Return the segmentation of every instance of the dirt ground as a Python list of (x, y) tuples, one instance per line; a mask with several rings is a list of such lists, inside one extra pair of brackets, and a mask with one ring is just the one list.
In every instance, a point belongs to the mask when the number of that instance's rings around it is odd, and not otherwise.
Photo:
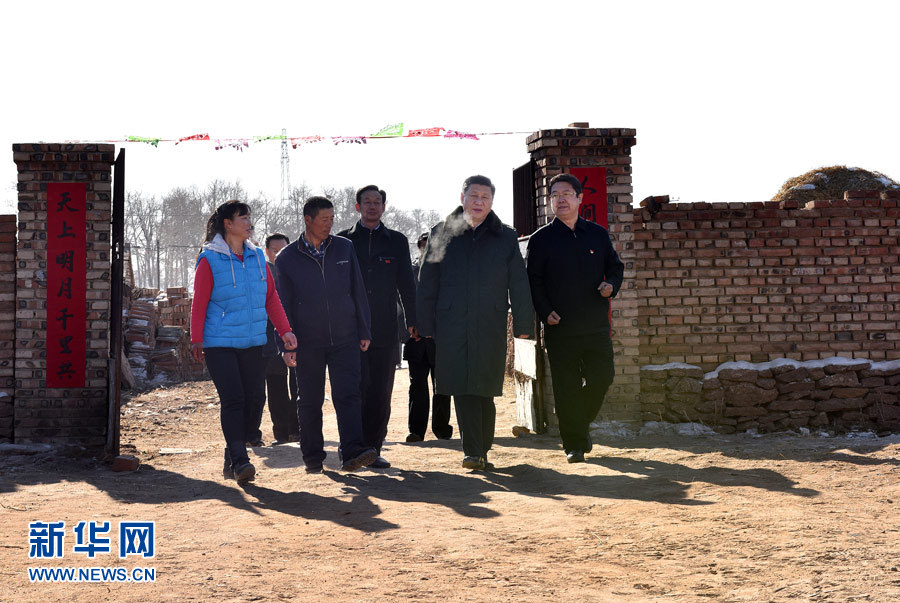
[[(203, 601), (336, 600), (709, 601), (900, 601), (900, 438), (721, 435), (602, 437), (585, 464), (568, 465), (555, 437), (531, 435), (512, 437), (516, 406), (511, 392), (499, 400), (493, 473), (464, 471), (459, 439), (405, 444), (407, 371), (398, 371), (386, 456), (394, 467), (348, 474), (337, 471), (335, 416), (326, 401), (326, 473), (307, 476), (296, 445), (254, 449), (251, 458), (258, 468), (257, 480), (243, 488), (221, 478), (222, 444), (215, 391), (209, 381), (158, 389), (129, 399), (123, 415), (123, 452), (138, 455), (143, 463), (137, 472), (115, 473), (97, 459), (40, 451), (0, 450), (0, 598), (4, 601)], [(73, 535), (67, 537), (64, 559), (29, 561), (29, 521), (65, 521), (68, 529), (80, 521), (155, 520), (157, 557), (119, 560), (115, 553), (90, 560), (71, 551)], [(153, 584), (30, 584), (27, 567), (154, 567), (158, 576)], [(266, 412), (263, 428), (268, 441), (272, 429)]]

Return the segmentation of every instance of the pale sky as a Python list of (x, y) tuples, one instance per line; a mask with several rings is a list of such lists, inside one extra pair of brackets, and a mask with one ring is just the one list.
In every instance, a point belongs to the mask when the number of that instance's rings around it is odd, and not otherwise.
[[(885, 2), (572, 2), (492, 1), (441, 3), (417, 2), (180, 2), (4, 2), (0, 8), (0, 45), (3, 76), (1, 145), (8, 158), (0, 164), (0, 211), (15, 211), (15, 173), (10, 147), (15, 142), (122, 139), (128, 136), (175, 138), (208, 132), (212, 138), (249, 138), (287, 132), (289, 136), (363, 136), (400, 121), (408, 128), (441, 127), (469, 132), (535, 131), (587, 120), (594, 127), (636, 127), (638, 144), (633, 148), (634, 199), (665, 193), (682, 201), (757, 201), (770, 199), (786, 179), (822, 165), (848, 164), (900, 177), (896, 30), (900, 4)], [(458, 203), (461, 180), (476, 172), (492, 177), (498, 187), (494, 210), (511, 222), (511, 171), (526, 161), (525, 134), (466, 140), (375, 140), (366, 145), (313, 144), (290, 152), (292, 182), (313, 187), (380, 185), (397, 208), (427, 207), (446, 214)], [(256, 142), (244, 153), (203, 143), (126, 144), (128, 190), (160, 195), (177, 186), (205, 185), (214, 178), (240, 180), (249, 191), (280, 197), (280, 143)]]

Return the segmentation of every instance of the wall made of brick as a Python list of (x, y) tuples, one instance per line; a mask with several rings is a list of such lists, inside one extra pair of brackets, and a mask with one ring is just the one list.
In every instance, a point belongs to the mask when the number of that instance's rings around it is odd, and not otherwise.
[[(13, 144), (13, 157), (18, 169), (18, 238), (16, 264), (15, 373), (14, 439), (19, 443), (44, 442), (92, 446), (105, 444), (107, 432), (110, 283), (111, 168), (114, 161), (114, 144), (46, 144)], [(87, 220), (86, 247), (87, 293), (86, 388), (46, 388), (46, 342), (47, 186), (49, 182), (82, 182), (86, 184)]]
[(762, 362), (782, 358), (805, 360), (842, 356), (882, 361), (900, 358), (900, 227), (900, 192), (850, 192), (844, 200), (810, 202), (801, 207), (796, 202), (664, 204), (654, 216), (646, 209), (635, 209), (633, 237), (641, 366), (678, 362), (689, 363), (708, 371), (728, 361)]
[(0, 220), (0, 442), (11, 442), (12, 436), (14, 405), (15, 320), (15, 285), (16, 215), (1, 215)]

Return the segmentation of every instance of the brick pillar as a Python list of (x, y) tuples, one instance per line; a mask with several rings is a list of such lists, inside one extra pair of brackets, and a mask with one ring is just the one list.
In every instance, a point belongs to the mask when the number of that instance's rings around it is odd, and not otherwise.
[[(549, 180), (556, 174), (568, 172), (570, 168), (599, 166), (607, 169), (607, 203), (609, 230), (615, 249), (625, 265), (624, 285), (613, 302), (612, 321), (616, 378), (603, 406), (599, 420), (641, 421), (639, 395), (639, 362), (637, 314), (637, 294), (634, 281), (635, 272), (632, 225), (633, 221), (631, 161), (631, 147), (636, 144), (636, 130), (627, 128), (591, 128), (586, 124), (572, 124), (569, 128), (537, 131), (525, 140), (535, 165), (536, 214), (538, 228), (554, 219), (549, 202)], [(545, 406), (552, 406), (552, 392), (549, 378), (545, 378), (544, 396)], [(556, 422), (549, 407), (546, 415), (549, 421)]]
[[(13, 144), (13, 153), (18, 172), (18, 214), (19, 226), (16, 277), (15, 380), (14, 439), (21, 443), (40, 442), (97, 446), (105, 444), (107, 431), (110, 282), (111, 175), (115, 149), (113, 144), (42, 144)], [(85, 388), (48, 388), (46, 359), (47, 319), (47, 183), (84, 183), (86, 187), (86, 317), (87, 323)]]
[(12, 438), (14, 399), (15, 326), (15, 287), (16, 215), (1, 215), (0, 220), (0, 442), (10, 442)]

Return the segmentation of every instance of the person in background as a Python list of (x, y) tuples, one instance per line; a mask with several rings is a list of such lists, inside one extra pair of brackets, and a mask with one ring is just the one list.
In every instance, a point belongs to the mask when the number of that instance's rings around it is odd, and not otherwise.
[(454, 403), (464, 451), (462, 467), (472, 469), (492, 469), (486, 457), (494, 438), (496, 411), (493, 398), (502, 394), (507, 346), (507, 316), (511, 304), (514, 336), (522, 338), (534, 337), (534, 318), (525, 266), (514, 230), (503, 224), (492, 210), (495, 187), (487, 177), (478, 175), (466, 178), (461, 191), (461, 205), (443, 222), (434, 227), (429, 237), (419, 277), (417, 296), (419, 335), (434, 338), (436, 349), (435, 381), (438, 393), (454, 396)]
[[(273, 427), (274, 446), (292, 442), (299, 442), (299, 427), (298, 420), (296, 368), (286, 366), (277, 348), (274, 325), (268, 320), (267, 327), (267, 342), (262, 355), (267, 358), (266, 371), (266, 384), (268, 408)], [(291, 242), (283, 233), (273, 233), (265, 239), (265, 252), (269, 269), (274, 273), (274, 261), (280, 251)]]
[(196, 263), (191, 319), (191, 354), (197, 362), (205, 361), (219, 396), (221, 425), (226, 445), (224, 456), (223, 476), (242, 483), (253, 479), (256, 471), (247, 454), (246, 443), (254, 438), (258, 427), (258, 417), (265, 400), (265, 362), (261, 353), (266, 340), (267, 317), (271, 319), (286, 349), (296, 349), (297, 341), (291, 330), (262, 251), (249, 240), (253, 231), (250, 206), (238, 201), (228, 201), (217, 208), (207, 221), (205, 242)]
[(356, 471), (373, 463), (377, 457), (376, 451), (365, 443), (362, 424), (360, 351), (365, 352), (371, 343), (369, 307), (353, 244), (347, 239), (330, 235), (334, 220), (333, 204), (325, 196), (308, 198), (303, 209), (305, 228), (299, 239), (282, 249), (275, 261), (276, 283), (290, 323), (300, 342), (296, 353), (285, 346), (283, 357), (286, 366), (298, 368), (298, 414), (302, 455), (308, 473), (322, 473), (326, 456), (322, 431), (325, 377), (327, 367), (331, 388), (331, 396), (337, 419), (340, 442), (339, 453), (344, 471)]
[(386, 192), (373, 185), (367, 185), (356, 192), (356, 208), (360, 215), (359, 221), (352, 227), (337, 234), (353, 242), (364, 284), (371, 313), (372, 345), (361, 354), (362, 372), (362, 426), (366, 445), (375, 449), (378, 457), (369, 468), (389, 468), (391, 463), (380, 454), (387, 434), (395, 372), (400, 359), (399, 336), (398, 297), (401, 302), (405, 320), (410, 336), (416, 336), (415, 319), (415, 282), (411, 265), (408, 239), (400, 232), (387, 228), (381, 220), (386, 207)]
[[(454, 430), (450, 423), (450, 396), (437, 393), (434, 384), (435, 352), (434, 338), (412, 337), (404, 344), (403, 359), (407, 361), (410, 381), (409, 390), (408, 433), (406, 442), (420, 442), (424, 440), (428, 420), (430, 403), (432, 419), (431, 424), (432, 433), (439, 439), (451, 439)], [(418, 256), (413, 265), (413, 271), (417, 281), (422, 257), (424, 255), (429, 233), (424, 233), (417, 239)], [(430, 374), (432, 385), (430, 389), (428, 384)]]
[(579, 208), (583, 198), (581, 181), (570, 174), (559, 174), (550, 179), (550, 202), (555, 218), (532, 235), (528, 242), (527, 267), (534, 305), (539, 317), (545, 324), (544, 331), (561, 439), (569, 463), (585, 462), (584, 454), (592, 450), (590, 425), (597, 415), (614, 377), (613, 349), (610, 335), (609, 300), (616, 295), (623, 283), (624, 266), (614, 249), (607, 230), (599, 225), (579, 217)]

